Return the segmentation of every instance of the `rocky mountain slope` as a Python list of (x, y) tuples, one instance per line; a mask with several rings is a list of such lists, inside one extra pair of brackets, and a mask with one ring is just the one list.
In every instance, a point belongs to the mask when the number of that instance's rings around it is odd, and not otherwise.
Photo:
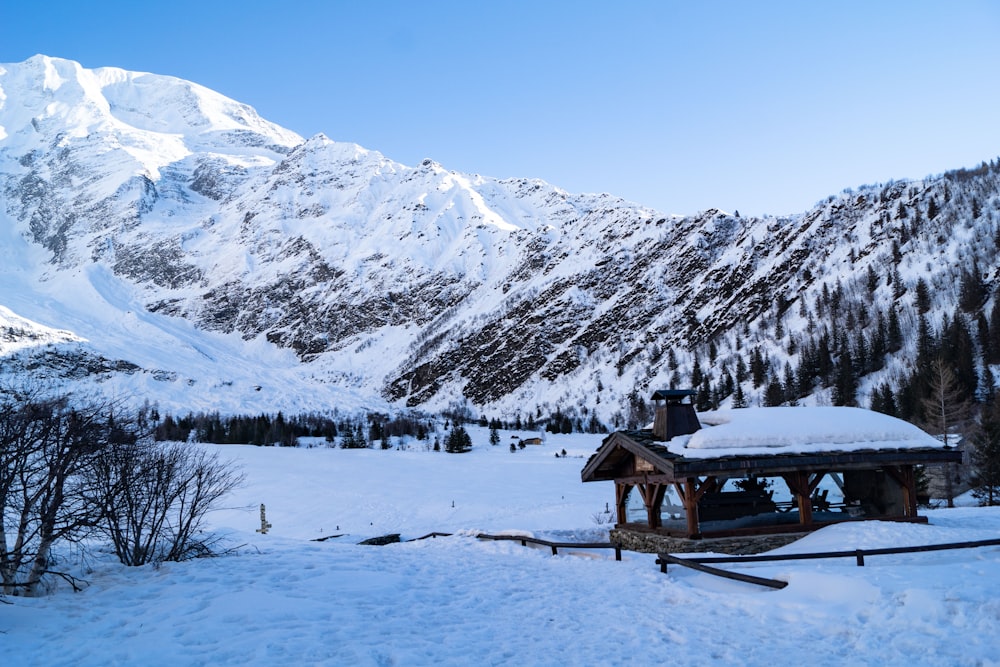
[[(169, 408), (233, 411), (468, 407), (479, 413), (509, 415), (572, 409), (609, 421), (626, 419), (636, 394), (673, 383), (697, 385), (708, 377), (718, 400), (732, 400), (720, 387), (752, 346), (763, 352), (771, 376), (798, 360), (818, 325), (839, 329), (853, 305), (830, 312), (821, 299), (832, 291), (871, 316), (854, 329), (875, 332), (878, 312), (897, 311), (906, 341), (917, 328), (914, 291), (920, 277), (933, 285), (933, 315), (955, 310), (962, 269), (975, 265), (991, 291), (998, 267), (995, 239), (1000, 222), (1000, 171), (995, 163), (922, 181), (866, 186), (834, 196), (799, 216), (748, 218), (713, 210), (686, 217), (669, 216), (608, 195), (574, 195), (539, 180), (491, 178), (454, 172), (428, 159), (411, 168), (357, 145), (295, 135), (260, 118), (252, 109), (187, 81), (109, 68), (88, 70), (72, 62), (39, 55), (23, 63), (0, 65), (0, 227), (7, 257), (0, 279), (0, 303), (14, 314), (63, 333), (4, 345), (7, 372), (18, 373), (44, 353), (77, 354), (104, 360), (89, 386), (163, 404)], [(864, 376), (857, 398), (916, 358), (914, 344), (887, 353), (887, 363)], [(64, 363), (48, 366), (50, 379), (81, 381)], [(749, 401), (761, 400), (765, 387), (747, 378), (740, 384)], [(817, 377), (804, 400), (824, 401), (825, 379)]]

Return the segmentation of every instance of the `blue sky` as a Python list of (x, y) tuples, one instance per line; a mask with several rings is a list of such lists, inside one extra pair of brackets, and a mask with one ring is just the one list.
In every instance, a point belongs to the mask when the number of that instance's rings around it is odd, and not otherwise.
[(450, 1), (174, 1), (158, 3), (0, 0), (0, 62), (19, 62), (37, 53), (77, 60), (87, 67), (114, 66), (189, 79), (255, 107), (266, 118), (306, 136), (322, 132), (334, 140), (355, 142), (411, 166), (428, 156), (450, 169), (499, 177), (539, 177), (572, 192), (609, 192), (668, 213), (691, 213), (712, 207), (749, 214), (802, 212), (829, 194), (868, 183), (924, 176), (1000, 157), (1000, 3), (993, 0), (736, 2)]

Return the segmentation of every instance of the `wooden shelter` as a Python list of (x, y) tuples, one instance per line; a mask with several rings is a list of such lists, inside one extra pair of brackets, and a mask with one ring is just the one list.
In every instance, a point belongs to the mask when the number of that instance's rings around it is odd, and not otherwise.
[[(780, 446), (698, 450), (684, 446), (703, 428), (691, 404), (683, 401), (695, 392), (668, 390), (653, 393), (656, 411), (652, 429), (616, 432), (607, 437), (582, 470), (582, 481), (615, 481), (616, 529), (628, 529), (689, 538), (715, 537), (809, 531), (833, 522), (866, 519), (927, 521), (917, 513), (916, 467), (959, 462), (962, 454), (944, 446), (919, 429), (894, 418), (855, 408), (752, 408), (728, 411), (727, 435), (739, 437), (739, 418), (754, 417), (755, 424), (766, 423)], [(875, 425), (872, 441), (851, 442), (818, 434), (796, 444), (796, 429), (816, 415), (848, 422), (853, 419)], [(645, 511), (644, 521), (628, 521), (628, 498), (634, 490), (640, 495)], [(680, 499), (679, 512), (664, 514), (664, 500), (672, 489)], [(830, 498), (830, 484), (820, 491), (821, 482), (828, 477), (836, 483), (834, 498)], [(777, 481), (783, 483), (789, 493), (777, 496), (771, 487)], [(882, 433), (905, 433), (907, 438), (894, 440)], [(787, 429), (782, 429), (782, 419), (796, 421)], [(708, 426), (706, 432), (720, 427)]]

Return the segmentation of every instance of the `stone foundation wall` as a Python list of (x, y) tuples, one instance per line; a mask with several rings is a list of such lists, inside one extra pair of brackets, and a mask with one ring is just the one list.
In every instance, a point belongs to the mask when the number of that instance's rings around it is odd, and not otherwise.
[(808, 533), (786, 533), (782, 534), (700, 539), (700, 540), (667, 536), (658, 534), (620, 529), (611, 529), (610, 534), (610, 541), (625, 550), (647, 553), (675, 553), (708, 552), (736, 555), (745, 555), (761, 553), (786, 545), (806, 535)]

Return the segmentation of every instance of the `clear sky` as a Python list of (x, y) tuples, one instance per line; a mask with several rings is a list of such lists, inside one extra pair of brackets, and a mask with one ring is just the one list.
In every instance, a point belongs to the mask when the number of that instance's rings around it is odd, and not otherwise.
[(322, 132), (334, 140), (355, 142), (410, 166), (429, 156), (449, 169), (498, 177), (538, 177), (572, 192), (609, 192), (668, 213), (691, 213), (712, 207), (749, 214), (802, 212), (829, 194), (868, 183), (926, 176), (1000, 157), (1000, 2), (989, 0), (606, 1), (576, 0), (419, 1), (217, 0), (146, 2), (107, 0), (0, 0), (0, 63), (20, 62), (37, 53), (76, 60), (86, 67), (113, 66), (187, 78), (254, 107), (266, 118), (306, 136)]

